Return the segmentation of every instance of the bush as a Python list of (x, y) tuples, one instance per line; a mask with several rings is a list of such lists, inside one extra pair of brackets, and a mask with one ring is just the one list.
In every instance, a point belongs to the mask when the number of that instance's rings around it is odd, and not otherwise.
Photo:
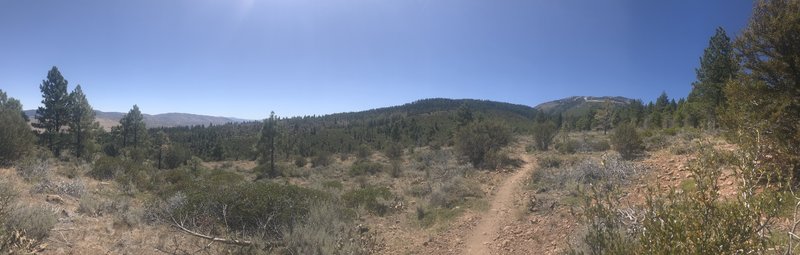
[(483, 193), (477, 183), (468, 181), (461, 177), (453, 178), (445, 182), (432, 192), (430, 198), (430, 205), (442, 208), (452, 208), (459, 204), (463, 203), (468, 197), (478, 198), (483, 196)]
[(389, 171), (390, 169), (390, 176), (394, 178), (397, 178), (401, 176), (403, 171), (403, 168), (401, 163), (397, 161), (392, 161), (391, 164)]
[(314, 157), (313, 157), (311, 162), (313, 167), (324, 167), (329, 165), (333, 163), (333, 159), (331, 157), (330, 153), (326, 152), (320, 152)]
[(555, 145), (556, 150), (560, 153), (565, 154), (573, 154), (577, 152), (580, 147), (580, 142), (576, 140), (572, 139), (567, 139), (567, 140), (560, 142)]
[(297, 167), (306, 167), (304, 166), (308, 163), (305, 157), (299, 156), (297, 156), (294, 161), (294, 165)]
[(391, 198), (392, 195), (389, 189), (385, 187), (367, 186), (361, 189), (350, 190), (342, 195), (342, 199), (348, 207), (354, 208), (358, 207), (362, 207), (371, 213), (381, 216), (385, 215), (388, 212), (389, 208), (385, 201)]
[(400, 143), (391, 143), (385, 150), (385, 156), (391, 160), (398, 160), (402, 158), (403, 154), (403, 149)]
[(98, 180), (109, 180), (113, 179), (118, 173), (123, 171), (123, 162), (119, 158), (107, 156), (103, 156), (95, 161), (94, 166), (91, 171), (89, 171), (88, 175)]
[(13, 183), (3, 179), (0, 179), (0, 224), (3, 224), (5, 220), (7, 215), (11, 210), (14, 202), (19, 194), (13, 184)]
[(16, 208), (9, 213), (5, 223), (6, 230), (11, 231), (18, 231), (23, 232), (25, 236), (41, 241), (48, 237), (50, 230), (54, 227), (57, 222), (57, 218), (55, 213), (51, 209), (39, 206), (29, 205)]
[(19, 163), (16, 167), (18, 175), (22, 177), (25, 181), (33, 181), (37, 180), (46, 179), (50, 175), (51, 169), (51, 164), (50, 160), (36, 157), (31, 157), (26, 159)]
[(62, 195), (68, 195), (77, 198), (81, 198), (86, 192), (86, 186), (83, 180), (79, 179), (63, 182), (53, 182), (48, 179), (44, 179), (32, 187), (30, 193), (52, 193)]
[(544, 156), (540, 157), (537, 159), (537, 163), (540, 168), (560, 168), (563, 162), (563, 159), (560, 157), (549, 155), (548, 156)]
[(642, 142), (634, 126), (630, 124), (624, 124), (615, 128), (613, 135), (612, 133), (611, 141), (615, 150), (619, 152), (623, 159), (631, 159), (637, 156), (641, 153), (642, 149)]
[(370, 157), (372, 153), (372, 152), (371, 148), (368, 145), (364, 144), (360, 144), (358, 148), (356, 154), (358, 159), (366, 159)]
[(76, 212), (88, 215), (92, 217), (97, 217), (113, 211), (113, 207), (112, 202), (102, 197), (93, 194), (82, 197), (79, 201), (79, 206)]
[(541, 151), (547, 151), (558, 131), (556, 125), (550, 121), (543, 123), (535, 123), (532, 128), (533, 132), (534, 144), (536, 148)]
[(305, 216), (314, 202), (330, 198), (323, 192), (293, 185), (284, 185), (275, 183), (259, 182), (221, 185), (213, 182), (199, 182), (182, 192), (176, 193), (168, 199), (153, 205), (148, 213), (151, 218), (168, 221), (173, 217), (180, 222), (186, 222), (188, 228), (194, 228), (202, 230), (218, 229), (227, 227), (227, 231), (237, 231), (243, 234), (260, 235), (271, 238), (276, 238), (280, 236), (280, 230), (292, 226)]
[(384, 167), (382, 164), (376, 162), (364, 161), (358, 161), (353, 164), (349, 172), (350, 176), (358, 176), (368, 174), (373, 175), (377, 173), (382, 172)]
[(290, 254), (313, 254), (317, 255), (330, 254), (370, 254), (370, 248), (374, 245), (373, 241), (361, 235), (362, 228), (354, 226), (352, 217), (343, 209), (333, 202), (321, 202), (311, 206), (307, 216), (303, 221), (290, 229), (284, 230), (283, 239)]
[(475, 167), (482, 168), (487, 168), (489, 167), (485, 164), (490, 157), (497, 156), (500, 150), (511, 142), (512, 137), (511, 130), (505, 125), (494, 122), (485, 121), (471, 123), (467, 126), (461, 128), (455, 135), (455, 146), (462, 156)]

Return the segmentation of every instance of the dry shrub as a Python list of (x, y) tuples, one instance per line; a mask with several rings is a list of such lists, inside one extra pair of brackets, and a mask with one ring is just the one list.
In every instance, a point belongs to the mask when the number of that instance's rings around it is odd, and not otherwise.
[(20, 177), (27, 181), (32, 181), (39, 180), (47, 178), (50, 174), (51, 170), (51, 161), (47, 159), (43, 159), (38, 157), (31, 157), (19, 162), (16, 166), (17, 172)]
[(49, 236), (50, 230), (54, 227), (57, 222), (56, 214), (52, 209), (37, 205), (27, 205), (15, 208), (9, 212), (5, 222), (5, 229), (10, 232), (13, 231), (18, 231), (23, 233), (28, 237), (40, 241)]
[(468, 197), (477, 198), (482, 197), (483, 193), (478, 183), (466, 179), (462, 177), (455, 177), (443, 183), (434, 189), (430, 196), (430, 205), (442, 208), (452, 208), (464, 202)]
[(68, 195), (77, 198), (81, 198), (86, 192), (86, 185), (82, 179), (75, 179), (67, 181), (54, 182), (49, 179), (43, 179), (33, 186), (31, 188), (30, 192), (35, 194), (42, 193), (47, 193), (63, 195)]
[(375, 245), (373, 240), (368, 236), (368, 229), (354, 224), (352, 219), (347, 212), (332, 202), (326, 201), (311, 206), (307, 217), (300, 223), (289, 229), (283, 230), (283, 240), (290, 254), (371, 254), (370, 248)]

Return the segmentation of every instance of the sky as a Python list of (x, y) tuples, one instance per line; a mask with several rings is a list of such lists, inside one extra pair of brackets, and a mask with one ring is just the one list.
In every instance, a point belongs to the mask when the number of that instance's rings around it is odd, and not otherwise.
[(749, 18), (753, 2), (742, 0), (604, 0), (224, 0), (95, 0), (0, 0), (0, 89), (22, 101), (24, 109), (36, 109), (42, 100), (39, 86), (50, 68), (56, 65), (68, 81), (70, 91), (79, 83), (95, 110), (126, 112), (136, 103), (145, 114), (179, 112), (262, 120), (273, 110), (280, 116), (318, 115), (372, 109), (436, 97), (485, 99), (534, 106), (543, 102), (571, 96), (622, 96), (652, 101), (663, 91), (675, 99), (688, 95), (704, 48), (717, 27), (724, 27), (731, 37), (740, 33)]

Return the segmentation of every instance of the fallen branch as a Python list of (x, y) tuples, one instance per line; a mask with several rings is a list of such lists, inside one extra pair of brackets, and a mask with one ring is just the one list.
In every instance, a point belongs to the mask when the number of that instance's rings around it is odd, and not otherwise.
[[(232, 239), (226, 239), (202, 234), (188, 229), (181, 224), (179, 224), (173, 217), (173, 225), (184, 232), (194, 236), (209, 240), (213, 242), (217, 242), (226, 244), (244, 246), (248, 246), (253, 245), (252, 241)], [(283, 245), (282, 242), (268, 242), (265, 246), (272, 247)]]

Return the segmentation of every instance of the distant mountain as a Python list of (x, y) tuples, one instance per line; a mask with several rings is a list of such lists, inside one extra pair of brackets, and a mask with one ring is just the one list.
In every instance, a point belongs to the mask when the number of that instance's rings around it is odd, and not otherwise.
[(573, 96), (566, 98), (542, 103), (534, 107), (536, 109), (548, 114), (559, 114), (572, 115), (581, 114), (594, 109), (602, 107), (604, 103), (608, 103), (615, 107), (630, 104), (634, 100), (627, 98), (618, 96), (614, 97), (605, 96), (601, 97), (585, 96)]
[[(205, 125), (213, 124), (215, 125), (219, 125), (227, 123), (249, 121), (243, 119), (192, 114), (182, 113), (165, 113), (156, 115), (144, 114), (143, 113), (144, 121), (147, 127), (171, 127), (182, 126)], [(119, 120), (123, 117), (125, 113), (117, 112), (106, 112), (95, 110), (96, 119), (104, 129), (109, 130), (114, 126), (119, 125)], [(35, 121), (34, 117), (36, 110), (26, 110), (25, 113), (31, 121)]]

